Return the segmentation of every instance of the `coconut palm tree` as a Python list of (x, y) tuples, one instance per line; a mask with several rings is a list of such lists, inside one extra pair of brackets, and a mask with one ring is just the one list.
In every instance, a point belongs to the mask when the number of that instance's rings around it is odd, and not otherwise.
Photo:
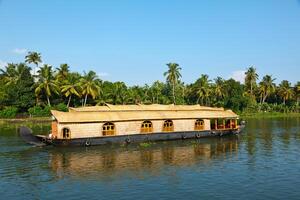
[[(156, 102), (158, 105), (159, 101), (159, 96), (161, 96), (163, 87), (164, 87), (164, 83), (163, 83), (159, 81), (155, 81), (152, 85), (151, 87), (153, 92), (153, 98), (156, 98)], [(154, 101), (155, 103), (155, 100)]]
[(215, 80), (214, 89), (214, 93), (216, 97), (217, 100), (222, 99), (225, 95), (224, 87), (225, 83), (225, 82), (221, 77), (217, 77)]
[(250, 94), (253, 95), (253, 87), (255, 86), (256, 82), (256, 81), (258, 78), (258, 74), (256, 72), (256, 68), (253, 67), (255, 66), (250, 66), (252, 67), (249, 67), (245, 73), (246, 77), (245, 75), (245, 84), (249, 86), (250, 84)]
[(57, 83), (54, 79), (53, 75), (52, 66), (45, 64), (37, 71), (38, 73), (37, 78), (38, 76), (38, 81), (37, 86), (35, 90), (35, 95), (38, 96), (43, 92), (46, 95), (48, 106), (51, 106), (50, 99), (50, 98), (54, 92), (55, 93), (58, 94), (59, 90), (58, 84)]
[(295, 91), (297, 103), (297, 105), (299, 105), (300, 97), (300, 82), (299, 80), (295, 86)]
[(273, 82), (277, 79), (274, 78), (273, 79), (271, 75), (265, 75), (259, 85), (259, 90), (261, 94), (261, 103), (264, 103), (266, 99), (269, 95), (275, 91), (276, 87), (275, 83)]
[(208, 79), (208, 75), (204, 74), (202, 74), (200, 78), (197, 80), (195, 84), (197, 96), (198, 96), (197, 102), (198, 104), (200, 99), (201, 100), (201, 104), (204, 104), (204, 99), (205, 101), (205, 105), (207, 105), (209, 100), (209, 98), (211, 91), (210, 84), (211, 80)]
[(1, 69), (0, 70), (1, 74), (2, 72), (3, 79), (6, 85), (9, 85), (16, 84), (21, 80), (23, 75), (26, 71), (27, 69), (28, 73), (31, 69), (31, 68), (27, 66), (23, 63), (16, 64), (10, 63), (5, 67), (5, 70)]
[(59, 68), (56, 68), (57, 72), (56, 78), (59, 80), (65, 80), (67, 77), (69, 72), (69, 68), (68, 64), (61, 64)]
[(283, 80), (279, 85), (278, 92), (279, 96), (283, 99), (283, 103), (285, 106), (286, 101), (292, 98), (293, 94), (293, 91), (291, 87), (291, 83), (289, 81), (285, 80)]
[(180, 71), (181, 69), (177, 63), (169, 63), (167, 64), (168, 68), (168, 71), (164, 73), (164, 76), (166, 76), (167, 82), (172, 85), (172, 91), (173, 99), (173, 103), (176, 104), (175, 94), (175, 90), (176, 84), (177, 84), (179, 79), (181, 76)]
[(88, 96), (91, 96), (94, 100), (98, 95), (99, 97), (100, 91), (100, 81), (98, 78), (98, 77), (94, 71), (90, 71), (87, 73), (84, 72), (84, 76), (80, 79), (79, 85), (81, 88), (81, 93), (83, 97), (84, 95), (84, 104), (82, 105), (86, 106), (86, 104)]
[(16, 83), (18, 80), (18, 78), (16, 70), (16, 64), (10, 63), (8, 63), (6, 67), (5, 65), (5, 69), (0, 69), (1, 75), (5, 84), (7, 85), (16, 84)]
[(35, 65), (33, 75), (36, 76), (36, 68), (38, 68), (39, 63), (42, 63), (41, 56), (41, 54), (37, 52), (32, 52), (30, 51), (25, 57), (25, 62), (30, 64), (33, 63)]
[(113, 105), (114, 104), (125, 104), (125, 101), (128, 96), (127, 95), (127, 88), (124, 82), (116, 82), (114, 83), (113, 84), (110, 92), (110, 96), (112, 100)]
[(79, 97), (81, 97), (80, 94), (80, 88), (78, 84), (80, 79), (80, 75), (77, 73), (69, 73), (66, 77), (66, 78), (63, 82), (61, 88), (61, 93), (65, 95), (64, 96), (68, 98), (67, 108), (68, 107), (69, 107), (71, 100), (72, 96), (75, 95)]

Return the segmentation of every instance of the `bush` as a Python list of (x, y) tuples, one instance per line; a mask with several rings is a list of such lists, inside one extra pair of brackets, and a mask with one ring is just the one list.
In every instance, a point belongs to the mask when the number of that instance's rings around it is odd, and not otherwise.
[(51, 109), (57, 110), (60, 111), (64, 111), (64, 112), (68, 111), (68, 110), (67, 106), (63, 103), (61, 103), (53, 107), (47, 106), (46, 105), (43, 109), (41, 106), (35, 106), (28, 109), (28, 114), (29, 112), (30, 116), (35, 117), (44, 117), (51, 116)]
[(39, 106), (36, 106), (32, 107), (28, 109), (28, 113), (33, 117), (33, 116), (38, 117), (50, 116), (51, 112), (49, 111), (51, 111), (51, 107), (49, 106), (47, 106), (43, 108)]
[(17, 114), (18, 110), (16, 107), (8, 107), (4, 108), (1, 112), (0, 110), (0, 118), (15, 118)]
[(68, 107), (63, 103), (60, 103), (53, 108), (56, 110), (66, 112), (68, 111)]

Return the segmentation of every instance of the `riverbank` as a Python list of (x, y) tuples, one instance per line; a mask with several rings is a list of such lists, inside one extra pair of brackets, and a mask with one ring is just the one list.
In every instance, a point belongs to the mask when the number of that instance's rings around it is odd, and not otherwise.
[(288, 113), (272, 112), (260, 112), (258, 113), (243, 113), (239, 115), (241, 119), (242, 118), (273, 118), (290, 117), (300, 117), (300, 113)]
[[(272, 118), (289, 117), (300, 117), (300, 113), (288, 113), (270, 112), (263, 112), (259, 113), (245, 113), (239, 114), (240, 118)], [(0, 123), (6, 122), (11, 123), (20, 123), (24, 122), (43, 123), (47, 123), (52, 121), (52, 118), (50, 117), (30, 117), (26, 118), (22, 118), (4, 119), (0, 119)]]
[(0, 119), (0, 123), (6, 123), (4, 122), (11, 123), (21, 123), (25, 122), (40, 123), (45, 123), (50, 122), (52, 121), (51, 117), (29, 117), (27, 118), (21, 118), (5, 119)]

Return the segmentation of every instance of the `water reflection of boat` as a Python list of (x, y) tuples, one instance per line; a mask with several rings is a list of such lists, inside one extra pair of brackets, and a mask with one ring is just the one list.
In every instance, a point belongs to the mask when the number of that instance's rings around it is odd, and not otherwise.
[(49, 144), (57, 146), (86, 146), (117, 143), (129, 143), (159, 141), (211, 137), (236, 134), (240, 133), (242, 127), (237, 124), (238, 115), (232, 111), (221, 108), (205, 107), (198, 105), (113, 105), (107, 104), (106, 106), (100, 106), (77, 108), (70, 108), (69, 112), (52, 111), (53, 120), (51, 133), (47, 136), (33, 136), (28, 128), (22, 127), (20, 132), (22, 137), (29, 143), (38, 145)]
[(76, 177), (84, 177), (89, 176), (93, 178), (103, 178), (109, 175), (125, 175), (129, 173), (140, 175), (140, 173), (144, 174), (146, 172), (153, 174), (158, 174), (167, 167), (175, 167), (194, 166), (198, 165), (198, 167), (204, 169), (210, 165), (212, 160), (227, 157), (234, 156), (238, 149), (238, 140), (236, 136), (225, 138), (210, 138), (195, 142), (181, 141), (175, 141), (165, 144), (162, 142), (157, 143), (147, 148), (139, 146), (122, 147), (107, 149), (97, 147), (91, 148), (87, 148), (85, 152), (75, 148), (54, 149), (48, 153), (50, 153), (50, 167), (59, 178), (66, 174)]

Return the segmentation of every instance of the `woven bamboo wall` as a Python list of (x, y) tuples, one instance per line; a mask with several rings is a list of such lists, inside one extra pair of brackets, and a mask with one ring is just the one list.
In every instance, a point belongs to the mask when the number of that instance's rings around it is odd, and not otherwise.
[[(62, 132), (63, 128), (68, 128), (71, 133), (71, 138), (76, 138), (97, 137), (102, 136), (102, 127), (104, 123), (58, 123), (57, 129), (58, 135), (57, 133), (57, 138), (62, 138)], [(114, 122), (115, 128), (115, 135), (126, 135), (137, 134), (141, 132), (141, 125), (143, 121), (131, 121), (127, 122)], [(195, 120), (193, 119), (188, 120), (184, 119), (185, 120), (173, 120), (174, 128), (174, 132), (187, 131), (193, 131), (194, 129)], [(152, 122), (153, 128), (153, 132), (162, 132), (164, 120), (153, 120)], [(210, 130), (210, 120), (204, 120), (204, 130)]]

